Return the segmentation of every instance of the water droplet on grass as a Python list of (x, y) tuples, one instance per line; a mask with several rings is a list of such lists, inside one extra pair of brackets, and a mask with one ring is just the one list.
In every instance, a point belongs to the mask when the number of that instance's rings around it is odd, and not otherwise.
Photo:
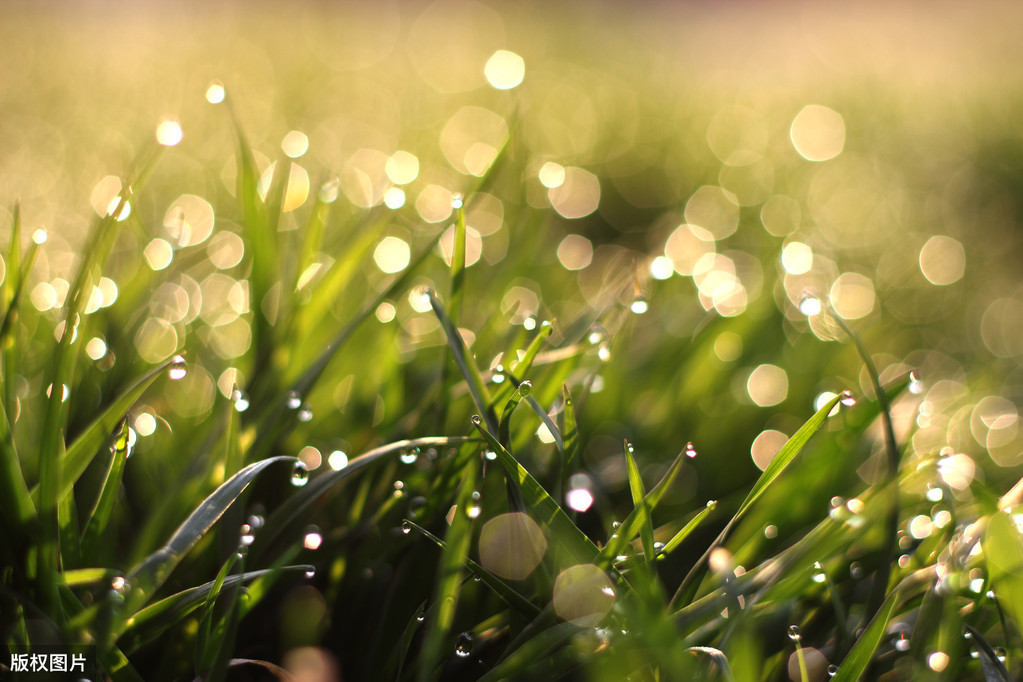
[(302, 422), (308, 422), (312, 420), (314, 414), (311, 408), (307, 403), (303, 403), (297, 415), (298, 420)]
[(315, 577), (316, 573), (316, 568), (311, 568), (313, 569), (306, 570), (304, 574), (307, 579), (311, 579)]
[(452, 194), (451, 207), (456, 210), (463, 208), (464, 202), (463, 194), (457, 193)]
[(912, 370), (909, 375), (909, 380), (908, 389), (911, 394), (918, 395), (922, 393), (924, 389), (924, 387), (917, 370)]
[(310, 526), (306, 531), (303, 540), (303, 545), (305, 549), (315, 551), (321, 546), (323, 539), (321, 534), (316, 526)]
[(295, 391), (293, 390), (288, 392), (286, 402), (287, 407), (294, 410), (299, 409), (302, 405), (302, 400), (300, 395)]
[(497, 459), (497, 452), (490, 450), (485, 450), (483, 454), (486, 460), (493, 461)]
[(169, 367), (168, 375), (171, 380), (179, 380), (184, 378), (187, 373), (187, 369), (184, 357), (180, 355), (175, 355)]
[(840, 400), (841, 404), (847, 407), (853, 406), (857, 403), (856, 399), (850, 391), (847, 390), (842, 392)]
[(421, 451), (419, 447), (412, 447), (403, 449), (402, 449), (399, 456), (400, 461), (405, 464), (412, 464), (416, 462)]
[(601, 361), (606, 362), (610, 360), (611, 356), (610, 347), (606, 344), (602, 344), (598, 349), (598, 357)]
[(909, 650), (910, 646), (910, 641), (904, 634), (900, 634), (899, 639), (895, 641), (894, 647), (897, 651), (904, 652)]
[(520, 396), (524, 398), (530, 396), (532, 389), (532, 385), (530, 381), (527, 380), (520, 383), (518, 387), (518, 392)]
[(796, 625), (790, 625), (788, 631), (788, 636), (792, 641), (797, 642), (801, 642), (801, 633), (800, 628)]
[(417, 622), (423, 622), (425, 619), (425, 612), (421, 611), (416, 615), (416, 618)]
[(473, 642), (472, 634), (464, 632), (459, 634), (456, 640), (455, 653), (460, 657), (468, 657), (471, 653)]
[(406, 520), (401, 524), (401, 529), (402, 533), (406, 535), (410, 534), (412, 527), (411, 523)]
[(827, 673), (830, 679), (836, 676), (839, 670), (839, 666), (833, 664), (828, 666)]
[(857, 579), (862, 577), (864, 572), (862, 567), (859, 562), (851, 562), (849, 569), (851, 578)]
[(607, 336), (606, 330), (599, 325), (594, 325), (587, 337), (588, 342), (592, 345), (597, 345), (603, 342)]
[(498, 384), (502, 383), (506, 380), (505, 371), (503, 365), (499, 364), (493, 369), (492, 382)]
[(649, 307), (649, 302), (642, 296), (637, 296), (630, 305), (631, 312), (638, 315), (647, 313)]
[(698, 453), (697, 452), (692, 442), (688, 442), (685, 447), (684, 451), (686, 456), (691, 459), (696, 457)]
[(475, 425), (479, 426), (482, 422), (482, 418), (478, 414), (474, 414), (471, 418), (471, 422)]
[(250, 524), (246, 523), (241, 526), (239, 543), (243, 546), (250, 546), (255, 540), (253, 530)]
[(821, 566), (820, 562), (815, 562), (813, 566), (813, 571), (812, 578), (813, 582), (818, 583), (824, 583), (826, 579), (826, 575)]
[(309, 482), (309, 469), (301, 462), (296, 462), (293, 467), (291, 479), (292, 485), (296, 487), (303, 487)]

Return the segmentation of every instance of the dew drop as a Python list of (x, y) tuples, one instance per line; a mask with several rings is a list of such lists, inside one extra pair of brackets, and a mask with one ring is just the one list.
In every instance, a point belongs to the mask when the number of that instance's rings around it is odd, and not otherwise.
[(815, 562), (813, 566), (813, 571), (812, 578), (813, 582), (818, 583), (824, 583), (826, 579), (826, 575), (822, 568), (820, 562)]
[(309, 482), (309, 469), (300, 461), (294, 464), (292, 472), (291, 481), (292, 485), (296, 487), (303, 487)]
[(796, 625), (790, 625), (788, 631), (788, 637), (793, 641), (797, 643), (801, 641), (801, 635), (800, 628)]
[(310, 526), (306, 531), (303, 540), (303, 548), (314, 551), (321, 546), (323, 539), (321, 534), (316, 526)]
[(401, 529), (402, 533), (406, 535), (410, 534), (412, 527), (411, 523), (406, 520), (401, 524)]
[(711, 510), (715, 509), (717, 505), (717, 501), (715, 500), (709, 500), (706, 504), (706, 508), (711, 509)]
[(246, 523), (241, 526), (239, 543), (243, 546), (249, 546), (253, 543), (255, 538), (251, 524)]
[(839, 666), (833, 664), (828, 666), (827, 673), (830, 679), (836, 676), (839, 670)]
[(458, 193), (452, 194), (451, 207), (457, 210), (463, 208), (464, 202), (463, 194)]
[(187, 371), (185, 360), (182, 355), (175, 355), (169, 367), (168, 377), (172, 380), (179, 380), (185, 378)]
[(455, 653), (460, 657), (468, 657), (471, 653), (473, 642), (472, 634), (464, 632), (459, 634), (456, 640)]
[(664, 548), (665, 544), (661, 542), (654, 542), (653, 547), (655, 554), (659, 554)]
[(812, 296), (804, 296), (799, 304), (799, 309), (802, 314), (808, 316), (814, 316), (818, 314), (822, 311), (822, 304), (819, 298)]
[(302, 402), (301, 397), (295, 390), (290, 390), (287, 395), (286, 404), (288, 408), (293, 410), (298, 409), (302, 406)]
[(247, 394), (243, 390), (235, 388), (232, 392), (231, 398), (234, 404), (235, 411), (244, 412), (249, 408), (250, 402)]
[(493, 369), (492, 382), (496, 384), (502, 383), (506, 380), (505, 371), (503, 365), (499, 364)]
[(518, 387), (518, 392), (520, 396), (524, 398), (530, 396), (532, 389), (532, 385), (530, 381), (527, 380), (520, 383)]
[(597, 356), (601, 361), (606, 362), (610, 360), (611, 354), (609, 346), (606, 343), (599, 346)]
[(535, 317), (529, 316), (522, 322), (523, 326), (527, 331), (531, 331), (536, 328), (537, 322)]
[(691, 459), (696, 457), (698, 453), (692, 443), (693, 442), (688, 442), (685, 447), (685, 455)]
[(910, 642), (908, 638), (907, 638), (903, 633), (895, 643), (894, 646), (897, 651), (904, 652), (909, 650), (910, 646)]
[(493, 461), (497, 459), (497, 452), (490, 450), (485, 450), (483, 454), (486, 460)]
[(637, 296), (630, 305), (630, 309), (632, 313), (639, 315), (646, 313), (649, 308), (649, 302), (642, 296)]
[(314, 414), (311, 408), (307, 403), (303, 403), (297, 415), (298, 420), (302, 422), (308, 422), (312, 420)]
[(403, 449), (402, 449), (399, 456), (400, 461), (405, 464), (412, 464), (416, 462), (421, 451), (419, 447), (412, 447)]
[(475, 425), (478, 426), (482, 423), (482, 419), (479, 414), (474, 414), (471, 418), (471, 422)]
[(260, 514), (253, 514), (248, 517), (247, 522), (250, 527), (254, 530), (260, 528), (264, 525), (265, 521), (264, 517)]
[(849, 569), (851, 578), (857, 579), (862, 577), (864, 572), (862, 567), (859, 562), (851, 562)]
[(912, 370), (909, 375), (909, 380), (908, 389), (911, 394), (918, 395), (922, 393), (924, 389), (923, 383), (920, 378), (919, 374), (917, 370)]
[(126, 585), (126, 579), (122, 576), (115, 576), (111, 582), (111, 587), (114, 591), (119, 592), (124, 592)]
[(591, 345), (597, 345), (605, 341), (607, 334), (605, 329), (599, 325), (594, 325), (589, 332), (587, 339)]
[(847, 390), (842, 392), (840, 400), (841, 404), (847, 407), (850, 407), (855, 405), (857, 401), (853, 395), (850, 391)]
[(416, 618), (417, 622), (423, 622), (425, 619), (425, 612), (419, 611), (421, 612), (417, 613)]
[(315, 577), (316, 573), (316, 572), (315, 568), (311, 568), (313, 569), (306, 570), (304, 574), (307, 579), (311, 579)]

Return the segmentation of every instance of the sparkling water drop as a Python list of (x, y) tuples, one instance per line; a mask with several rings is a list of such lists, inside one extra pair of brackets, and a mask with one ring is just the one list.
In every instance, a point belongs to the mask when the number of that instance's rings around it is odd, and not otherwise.
[(300, 461), (294, 464), (292, 472), (291, 481), (292, 485), (296, 487), (303, 487), (309, 482), (309, 469)]
[(592, 494), (587, 488), (576, 488), (566, 492), (566, 503), (572, 509), (579, 512), (585, 512), (593, 505), (594, 499)]
[(423, 622), (425, 619), (425, 612), (421, 611), (417, 613), (416, 618), (417, 622)]
[(691, 459), (696, 457), (698, 453), (697, 452), (692, 442), (688, 442), (685, 447), (684, 451), (686, 456)]
[(411, 523), (407, 520), (404, 520), (401, 526), (402, 533), (406, 535), (410, 534), (412, 527)]
[(611, 354), (609, 346), (605, 343), (600, 345), (597, 352), (598, 357), (601, 361), (606, 362), (610, 360)]
[(240, 545), (245, 546), (251, 545), (255, 539), (252, 526), (246, 523), (241, 526), (240, 535)]
[(925, 494), (926, 499), (932, 502), (940, 502), (943, 498), (943, 492), (942, 488), (938, 487), (928, 487), (928, 488)]
[(321, 546), (323, 539), (318, 527), (314, 526), (310, 526), (306, 531), (303, 540), (303, 548), (314, 551)]
[(900, 634), (899, 639), (895, 642), (894, 646), (897, 651), (904, 652), (909, 650), (910, 646), (910, 642), (908, 638), (904, 634)]
[(482, 423), (482, 419), (479, 414), (474, 414), (471, 418), (471, 422), (475, 425), (478, 426)]
[(460, 657), (468, 657), (471, 653), (473, 642), (472, 634), (464, 632), (459, 634), (456, 640), (455, 653)]
[(405, 464), (412, 464), (416, 462), (421, 451), (419, 447), (411, 447), (402, 449), (399, 456), (400, 461)]
[(828, 666), (827, 673), (830, 679), (836, 676), (839, 670), (839, 666), (833, 664)]
[(286, 404), (288, 408), (293, 410), (298, 409), (302, 406), (302, 400), (300, 396), (297, 391), (290, 390), (287, 395)]
[(493, 369), (492, 382), (496, 384), (502, 383), (506, 380), (505, 371), (503, 365), (499, 364)]
[(803, 297), (799, 304), (799, 309), (802, 314), (808, 316), (808, 317), (818, 315), (822, 310), (822, 304), (820, 299), (816, 297), (807, 295)]
[(311, 408), (308, 403), (303, 403), (297, 415), (298, 420), (302, 422), (308, 422), (312, 420), (314, 414)]
[(524, 328), (528, 331), (532, 331), (536, 328), (537, 322), (535, 317), (530, 316), (524, 319), (522, 324)]
[(800, 628), (796, 625), (790, 625), (788, 631), (788, 637), (793, 641), (797, 643), (801, 641), (801, 633)]
[(232, 391), (231, 398), (234, 404), (235, 411), (244, 412), (249, 408), (250, 402), (247, 394), (242, 390), (237, 388)]
[(464, 202), (463, 194), (457, 193), (452, 194), (451, 207), (457, 210), (463, 208)]
[(188, 374), (184, 357), (180, 355), (175, 355), (169, 367), (168, 377), (172, 380), (179, 380), (184, 378)]
[(918, 395), (922, 393), (924, 389), (924, 387), (917, 370), (912, 370), (909, 375), (909, 380), (908, 389), (911, 394)]
[(518, 392), (520, 396), (524, 398), (530, 395), (532, 390), (532, 385), (530, 381), (527, 380), (520, 383), (518, 387)]
[(646, 298), (641, 295), (635, 297), (630, 306), (630, 309), (632, 313), (639, 315), (646, 313), (649, 308), (649, 304)]
[(823, 583), (826, 579), (826, 575), (821, 566), (820, 562), (814, 562), (812, 578), (813, 582), (818, 583)]
[(485, 459), (488, 460), (493, 461), (497, 459), (497, 453), (492, 450), (485, 450), (483, 454)]
[(850, 391), (847, 390), (842, 392), (840, 400), (841, 404), (847, 407), (850, 407), (855, 405), (857, 401), (853, 395)]
[(855, 579), (861, 578), (864, 572), (862, 567), (859, 562), (854, 561), (850, 565), (849, 569), (851, 577)]
[(589, 332), (587, 339), (591, 345), (599, 345), (606, 339), (607, 335), (606, 331), (601, 325), (594, 325)]
[(316, 569), (315, 568), (311, 568), (311, 569), (306, 570), (304, 574), (307, 579), (311, 579), (315, 577), (316, 573)]

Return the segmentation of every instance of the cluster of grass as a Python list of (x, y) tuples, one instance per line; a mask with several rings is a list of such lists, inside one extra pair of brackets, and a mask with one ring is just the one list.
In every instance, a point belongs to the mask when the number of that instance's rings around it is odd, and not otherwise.
[[(825, 311), (850, 347), (858, 349), (874, 390), (857, 400), (840, 393), (808, 413), (759, 478), (718, 502), (696, 499), (690, 477), (723, 475), (731, 460), (679, 442), (675, 455), (628, 443), (601, 461), (586, 460), (586, 446), (618, 416), (589, 408), (608, 392), (660, 401), (613, 366), (649, 340), (636, 331), (637, 314), (614, 291), (603, 311), (580, 306), (577, 318), (511, 327), (497, 315), (497, 293), (465, 265), (465, 207), (496, 182), (514, 186), (524, 159), (513, 135), (488, 172), (456, 200), (454, 250), (446, 270), (434, 255), (441, 230), (418, 229), (410, 264), (398, 275), (370, 281), (365, 268), (388, 215), (382, 206), (364, 213), (340, 211), (329, 185), (307, 209), (301, 229), (280, 231), (289, 173), (277, 172), (263, 189), (256, 160), (237, 121), (237, 203), (217, 208), (242, 226), (252, 343), (235, 364), (246, 381), (192, 419), (170, 415), (151, 440), (136, 437), (131, 421), (142, 400), (158, 413), (165, 397), (214, 356), (195, 334), (179, 355), (152, 369), (135, 360), (129, 330), (148, 315), (146, 295), (161, 275), (141, 267), (121, 279), (118, 306), (87, 313), (91, 291), (113, 262), (125, 229), (148, 234), (139, 210), (119, 222), (125, 202), (141, 203), (164, 147), (147, 145), (126, 172), (119, 200), (94, 226), (57, 321), (28, 304), (26, 290), (39, 244), (23, 249), (20, 213), (15, 206), (4, 282), (0, 427), (2, 573), (0, 635), (9, 648), (57, 643), (94, 645), (97, 662), (112, 680), (224, 678), (249, 665), (285, 679), (277, 665), (298, 651), (349, 679), (838, 679), (1014, 679), (1023, 657), (1023, 557), (1018, 530), (1021, 493), (974, 483), (969, 496), (949, 485), (946, 452), (915, 452), (891, 425), (893, 405), (917, 379), (902, 375), (883, 385), (869, 353), (840, 319)], [(393, 332), (373, 318), (381, 304), (413, 295), (432, 310), (447, 346), (422, 349), (410, 360), (393, 351)], [(758, 330), (744, 321), (709, 318), (702, 330), (653, 371), (687, 372), (705, 361), (719, 330), (745, 330), (749, 349)], [(326, 451), (342, 440), (350, 452), (311, 472), (294, 455), (311, 441)], [(722, 399), (717, 381), (681, 381), (689, 405)], [(875, 485), (865, 486), (856, 471), (877, 442), (886, 464)], [(93, 362), (85, 355), (85, 340), (101, 335), (117, 361)], [(332, 394), (351, 375), (356, 397), (343, 415), (333, 409)], [(627, 484), (615, 491), (592, 471), (613, 459)], [(538, 210), (505, 219), (528, 230), (544, 223)], [(738, 429), (727, 416), (703, 419), (702, 430)], [(761, 314), (755, 324), (781, 326), (778, 314)], [(564, 502), (582, 489), (594, 506)], [(498, 557), (483, 548), (488, 527)], [(505, 353), (500, 368), (485, 366), (496, 353)]]

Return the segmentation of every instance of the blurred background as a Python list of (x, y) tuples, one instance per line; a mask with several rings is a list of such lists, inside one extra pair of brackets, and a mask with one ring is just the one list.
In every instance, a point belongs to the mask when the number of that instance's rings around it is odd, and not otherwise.
[[(96, 367), (72, 404), (73, 419), (83, 424), (110, 386), (187, 348), (190, 374), (136, 410), (137, 452), (129, 497), (145, 516), (149, 497), (179, 467), (177, 434), (198, 428), (253, 370), (251, 316), (275, 316), (279, 300), (250, 301), (239, 207), (234, 203), (236, 142), (221, 101), (226, 90), (268, 182), (274, 168), (289, 167), (280, 259), (293, 262), (315, 198), (333, 204), (321, 247), (294, 296), (343, 257), (361, 252), (360, 271), (299, 337), (284, 374), (295, 377), (333, 335), (438, 233), (447, 234), (404, 294), (384, 303), (305, 403), (310, 414), (281, 447), (314, 468), (394, 438), (422, 435), (421, 407), (445, 355), (443, 331), (417, 292), (426, 285), (446, 293), (453, 196), (472, 189), (508, 142), (508, 160), (483, 193), (468, 196), (467, 295), (460, 326), (482, 370), (493, 368), (543, 320), (556, 320), (549, 350), (581, 343), (593, 346), (561, 369), (532, 377), (538, 401), (551, 408), (565, 380), (579, 395), (584, 466), (596, 504), (582, 526), (607, 527), (628, 497), (621, 440), (630, 439), (650, 481), (692, 440), (696, 450), (665, 513), (741, 494), (824, 395), (873, 393), (861, 362), (827, 313), (807, 316), (813, 299), (826, 302), (859, 334), (885, 379), (917, 372), (896, 412), (898, 436), (912, 456), (955, 453), (955, 489), (965, 494), (976, 479), (1003, 493), (1023, 469), (1018, 409), (1023, 385), (1023, 63), (1017, 57), (1023, 10), (1016, 2), (541, 3), (468, 1), (428, 2), (4, 3), (0, 10), (0, 241), (9, 242), (11, 206), (19, 199), (26, 231), (46, 230), (30, 293), (40, 339), (50, 335), (94, 215), (109, 212), (127, 164), (160, 120), (179, 121), (185, 134), (123, 216), (125, 227), (89, 310), (101, 321), (86, 348)], [(824, 512), (829, 496), (874, 482), (880, 438), (851, 450), (831, 480), (808, 468), (804, 506)], [(543, 471), (555, 450), (543, 428), (521, 448), (523, 460)], [(42, 352), (18, 391), (26, 410), (42, 398)], [(446, 433), (467, 433), (472, 406), (464, 395), (448, 409)], [(369, 238), (352, 228), (368, 214), (377, 220)]]

